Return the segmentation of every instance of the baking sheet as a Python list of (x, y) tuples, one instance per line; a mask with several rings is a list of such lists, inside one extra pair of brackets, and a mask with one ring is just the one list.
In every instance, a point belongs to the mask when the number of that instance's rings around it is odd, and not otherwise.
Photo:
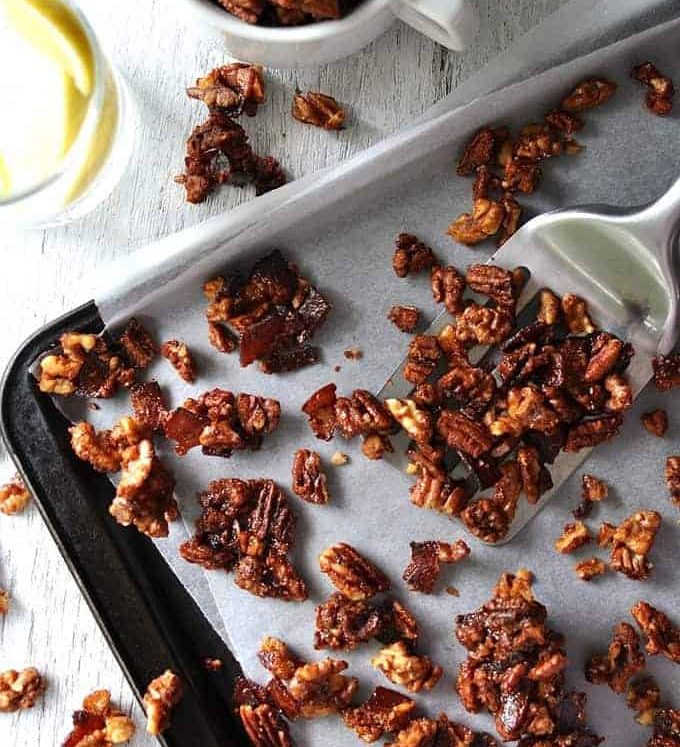
[[(293, 200), (271, 208), (269, 223), (254, 222), (217, 250), (202, 254), (198, 263), (175, 255), (173, 273), (140, 296), (137, 285), (129, 298), (99, 301), (106, 318), (114, 321), (134, 310), (160, 340), (176, 337), (187, 340), (197, 354), (202, 375), (193, 387), (181, 383), (165, 361), (157, 361), (147, 374), (160, 380), (173, 407), (189, 396), (216, 386), (279, 398), (284, 412), (282, 423), (259, 453), (238, 453), (228, 460), (206, 457), (195, 451), (180, 459), (166, 453), (178, 480), (177, 494), (188, 526), (199, 513), (193, 495), (211, 479), (228, 476), (272, 478), (289, 487), (292, 452), (303, 445), (317, 449), (327, 461), (337, 448), (350, 454), (350, 465), (328, 469), (333, 504), (317, 508), (290, 497), (299, 518), (299, 536), (293, 557), (310, 584), (310, 601), (295, 605), (252, 597), (236, 587), (227, 573), (207, 572), (207, 577), (231, 647), (249, 676), (265, 679), (254, 654), (263, 635), (280, 635), (305, 657), (319, 657), (312, 649), (313, 608), (333, 591), (316, 567), (316, 555), (333, 541), (348, 541), (377, 562), (390, 576), (397, 595), (406, 600), (422, 624), (426, 651), (447, 673), (432, 694), (415, 697), (428, 714), (445, 710), (450, 716), (478, 728), (492, 730), (488, 717), (465, 714), (452, 691), (452, 679), (463, 653), (452, 635), (453, 616), (482, 604), (501, 570), (528, 567), (536, 573), (538, 597), (548, 606), (554, 626), (566, 635), (573, 685), (591, 692), (591, 723), (616, 747), (644, 745), (647, 731), (634, 724), (623, 700), (605, 688), (585, 686), (581, 672), (586, 654), (606, 646), (611, 628), (642, 597), (679, 618), (678, 575), (674, 561), (680, 539), (677, 510), (671, 505), (663, 481), (663, 459), (677, 447), (680, 426), (673, 422), (664, 441), (653, 439), (639, 425), (639, 414), (660, 404), (672, 415), (680, 411), (680, 391), (663, 396), (647, 390), (636, 404), (618, 441), (596, 449), (586, 469), (611, 483), (613, 495), (590, 522), (594, 529), (602, 518), (615, 523), (640, 507), (659, 509), (665, 518), (653, 553), (658, 566), (648, 583), (632, 582), (616, 573), (586, 585), (575, 578), (571, 566), (587, 549), (574, 557), (556, 556), (551, 545), (579, 498), (579, 473), (564, 486), (560, 496), (510, 544), (494, 549), (471, 540), (472, 558), (442, 574), (439, 593), (430, 597), (406, 592), (400, 580), (412, 540), (469, 538), (458, 524), (412, 506), (408, 500), (409, 478), (384, 463), (369, 462), (360, 455), (358, 442), (319, 442), (312, 435), (298, 407), (313, 390), (333, 379), (342, 394), (360, 386), (376, 391), (401, 357), (407, 341), (384, 317), (392, 303), (416, 303), (431, 317), (436, 313), (426, 277), (399, 282), (390, 269), (393, 236), (404, 229), (420, 235), (444, 259), (461, 267), (487, 257), (493, 247), (471, 250), (454, 244), (442, 234), (451, 219), (469, 204), (470, 181), (452, 175), (458, 147), (475, 128), (490, 120), (518, 125), (538, 116), (585, 74), (604, 73), (621, 83), (621, 91), (609, 105), (586, 116), (588, 124), (580, 140), (588, 146), (581, 156), (548, 164), (540, 193), (526, 202), (531, 214), (569, 203), (604, 202), (626, 205), (650, 201), (675, 177), (680, 158), (678, 118), (656, 119), (642, 108), (643, 89), (626, 78), (632, 64), (650, 58), (680, 81), (680, 55), (677, 44), (680, 22), (674, 22), (440, 116), (399, 138), (372, 149), (371, 160), (355, 161), (312, 183)], [(237, 357), (216, 355), (207, 342), (200, 282), (217, 270), (250, 266), (254, 257), (274, 247), (282, 248), (333, 302), (334, 312), (315, 340), (323, 349), (323, 363), (285, 376), (265, 376), (254, 367), (239, 369)], [(295, 737), (300, 745), (350, 745), (358, 742), (335, 718), (294, 724)], [(371, 644), (345, 656), (366, 690), (388, 682), (368, 665), (377, 648)], [(677, 672), (665, 661), (649, 660), (669, 699), (680, 690)], [(128, 409), (124, 397), (86, 414), (96, 425), (106, 426)], [(362, 348), (365, 358), (357, 362), (346, 361), (341, 353), (350, 346)], [(158, 542), (163, 551), (173, 551), (182, 529), (178, 523), (170, 539)], [(442, 592), (450, 582), (461, 590), (460, 599)]]

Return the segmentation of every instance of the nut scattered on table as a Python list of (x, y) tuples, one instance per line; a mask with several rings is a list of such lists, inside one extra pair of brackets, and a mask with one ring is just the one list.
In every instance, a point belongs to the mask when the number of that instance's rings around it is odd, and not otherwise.
[(301, 122), (325, 129), (332, 130), (342, 130), (345, 119), (345, 111), (333, 97), (319, 92), (309, 91), (303, 94), (299, 92), (294, 95), (292, 106), (292, 117)]
[(608, 485), (603, 481), (590, 474), (584, 474), (582, 477), (582, 499), (572, 513), (577, 520), (581, 520), (589, 516), (592, 511), (594, 503), (600, 502), (606, 499), (608, 495)]
[(582, 580), (589, 581), (598, 576), (605, 574), (608, 570), (607, 564), (601, 559), (597, 557), (592, 557), (577, 563), (574, 569), (578, 577)]
[(148, 733), (155, 736), (160, 735), (170, 726), (173, 708), (178, 705), (182, 698), (183, 694), (182, 682), (179, 676), (170, 670), (166, 670), (165, 672), (150, 682), (143, 697), (143, 703), (147, 718), (146, 728)]
[(187, 344), (176, 339), (172, 339), (163, 343), (160, 350), (162, 356), (167, 359), (183, 380), (189, 383), (194, 383), (196, 376), (197, 368), (195, 360)]
[(616, 693), (624, 693), (629, 680), (640, 671), (645, 668), (645, 659), (640, 647), (639, 637), (633, 627), (625, 622), (620, 622), (615, 628), (607, 654), (593, 656), (588, 660), (585, 670), (585, 676), (588, 682), (599, 684), (606, 684)]
[(626, 519), (618, 526), (610, 529), (610, 525), (603, 525), (606, 529), (601, 528), (598, 543), (604, 546), (611, 545), (610, 567), (634, 580), (643, 580), (648, 578), (654, 566), (648, 557), (654, 543), (661, 521), (661, 515), (655, 511), (644, 510), (637, 512)]
[(589, 530), (583, 522), (577, 521), (578, 522), (566, 524), (560, 537), (554, 542), (554, 546), (558, 553), (569, 554), (591, 541), (591, 536)]
[(464, 310), (463, 295), (466, 286), (465, 279), (454, 266), (442, 266), (438, 264), (432, 267), (430, 276), (432, 295), (435, 302), (444, 304), (445, 308), (452, 314), (459, 314)]
[(362, 555), (352, 546), (344, 542), (340, 542), (327, 548), (319, 556), (319, 566), (321, 571), (326, 574), (331, 582), (344, 596), (353, 601), (365, 601), (373, 596), (390, 588), (390, 582), (381, 570), (373, 563)]
[(0, 673), (0, 712), (14, 712), (20, 710), (32, 708), (40, 695), (44, 692), (46, 685), (44, 678), (35, 668), (30, 667), (21, 671), (9, 670)]
[(627, 706), (636, 712), (636, 722), (644, 726), (653, 726), (655, 714), (661, 699), (661, 694), (659, 686), (653, 676), (646, 676), (635, 680), (628, 685), (626, 696)]
[(327, 483), (327, 478), (322, 468), (320, 455), (316, 452), (308, 449), (299, 449), (294, 456), (292, 471), (292, 488), (294, 493), (305, 501), (315, 504), (327, 504), (330, 499)]
[(433, 663), (429, 657), (412, 652), (404, 641), (400, 640), (381, 649), (379, 653), (371, 659), (371, 664), (380, 671), (393, 683), (402, 686), (410, 692), (428, 691), (435, 687), (444, 672), (439, 665)]
[(410, 333), (414, 332), (418, 325), (420, 318), (420, 313), (417, 307), (410, 305), (396, 305), (391, 307), (387, 317), (399, 330), (406, 333)]
[(647, 653), (651, 655), (661, 654), (674, 663), (680, 664), (680, 626), (675, 626), (667, 615), (646, 602), (640, 601), (631, 608), (631, 613), (646, 640), (645, 648)]
[(433, 592), (443, 564), (455, 564), (467, 557), (470, 553), (470, 548), (462, 539), (452, 543), (439, 541), (411, 542), (411, 552), (412, 558), (403, 573), (403, 579), (411, 590), (429, 594)]
[(402, 233), (396, 237), (393, 259), (393, 268), (396, 275), (400, 278), (405, 278), (410, 274), (414, 274), (430, 268), (435, 264), (436, 260), (433, 250), (412, 234)]
[(396, 733), (405, 728), (411, 719), (416, 704), (411, 698), (388, 688), (378, 686), (367, 700), (358, 706), (347, 710), (341, 713), (347, 727), (354, 730), (362, 741), (372, 743), (376, 741), (386, 733)]
[(63, 743), (63, 747), (108, 747), (126, 742), (135, 735), (135, 724), (127, 715), (111, 706), (111, 696), (109, 690), (96, 690), (84, 698), (81, 710), (73, 712), (73, 729)]
[(11, 480), (0, 487), (0, 512), (7, 515), (11, 515), (21, 513), (29, 503), (31, 496), (21, 477), (17, 474)]
[(631, 77), (648, 87), (645, 101), (647, 109), (658, 116), (665, 116), (671, 113), (673, 105), (673, 99), (675, 91), (673, 81), (659, 71), (652, 62), (644, 62), (633, 67), (631, 71)]

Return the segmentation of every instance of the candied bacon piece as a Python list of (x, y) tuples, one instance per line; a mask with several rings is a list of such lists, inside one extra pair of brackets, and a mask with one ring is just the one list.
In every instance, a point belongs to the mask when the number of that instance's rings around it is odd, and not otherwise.
[(582, 129), (584, 125), (584, 121), (573, 113), (562, 109), (556, 109), (546, 114), (544, 118), (547, 124), (568, 136), (572, 135)]
[(404, 571), (402, 577), (411, 590), (429, 594), (433, 592), (443, 564), (454, 564), (459, 562), (470, 554), (470, 548), (462, 539), (452, 543), (438, 541), (416, 542), (411, 542), (411, 549), (412, 559)]
[(156, 355), (159, 349), (147, 330), (144, 327), (136, 318), (131, 318), (126, 325), (122, 333), (118, 338), (118, 342), (122, 345), (127, 357), (136, 368), (146, 368)]
[(337, 419), (335, 407), (337, 402), (336, 385), (332, 383), (326, 385), (313, 394), (302, 406), (302, 411), (308, 416), (310, 426), (316, 437), (326, 441), (331, 440), (337, 426)]
[(153, 381), (136, 383), (130, 388), (130, 399), (135, 419), (145, 427), (152, 431), (162, 431), (168, 413), (158, 381)]
[(509, 530), (509, 523), (508, 516), (494, 500), (486, 498), (482, 498), (469, 504), (461, 513), (461, 519), (471, 533), (483, 541), (491, 543), (495, 543), (504, 538)]

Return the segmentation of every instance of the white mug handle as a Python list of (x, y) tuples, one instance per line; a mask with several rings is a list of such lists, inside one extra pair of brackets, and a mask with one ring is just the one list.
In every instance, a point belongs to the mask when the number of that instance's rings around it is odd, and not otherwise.
[(479, 30), (479, 20), (476, 12), (466, 0), (395, 0), (392, 7), (396, 15), (404, 22), (448, 48), (457, 51), (463, 50)]

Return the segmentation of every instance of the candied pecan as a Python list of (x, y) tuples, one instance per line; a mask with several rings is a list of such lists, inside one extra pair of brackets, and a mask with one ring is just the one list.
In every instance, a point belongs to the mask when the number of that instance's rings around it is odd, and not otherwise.
[(450, 516), (457, 515), (462, 511), (467, 502), (467, 492), (463, 483), (454, 481), (444, 475), (433, 475), (425, 469), (422, 469), (416, 482), (410, 490), (410, 499), (413, 504), (420, 507), (431, 509)]
[(437, 337), (426, 335), (417, 335), (411, 340), (408, 350), (407, 361), (403, 369), (403, 373), (406, 380), (414, 384), (422, 384), (433, 373), (442, 355), (442, 351), (439, 345)]
[(494, 443), (491, 435), (484, 425), (475, 422), (462, 413), (454, 410), (445, 410), (440, 413), (436, 426), (437, 431), (450, 447), (458, 450), (474, 458), (480, 456), (489, 450)]
[(465, 290), (465, 280), (454, 266), (449, 266), (433, 265), (431, 272), (431, 286), (433, 298), (437, 303), (443, 303), (448, 312), (454, 315), (463, 312), (463, 294)]
[(289, 693), (300, 705), (300, 715), (306, 718), (314, 718), (344, 710), (349, 704), (358, 687), (358, 679), (341, 674), (348, 666), (346, 661), (327, 658), (319, 662), (304, 664), (297, 669), (288, 686)]
[(539, 294), (540, 304), (537, 316), (537, 321), (549, 325), (555, 325), (561, 320), (562, 312), (560, 299), (548, 289), (542, 289)]
[(135, 318), (131, 318), (119, 338), (119, 341), (125, 351), (128, 358), (136, 368), (146, 368), (158, 352), (158, 347), (148, 332), (140, 322)]
[(604, 387), (610, 396), (605, 403), (605, 409), (611, 412), (621, 412), (631, 408), (633, 401), (633, 393), (630, 384), (621, 376), (617, 374), (611, 374), (605, 378)]
[(508, 339), (513, 327), (513, 320), (511, 315), (504, 309), (480, 305), (475, 303), (470, 303), (458, 318), (455, 330), (457, 340), (466, 345), (497, 345)]
[(654, 722), (654, 717), (659, 704), (661, 695), (659, 686), (653, 676), (645, 676), (629, 684), (627, 689), (626, 698), (628, 707), (637, 712), (635, 719), (637, 723), (646, 726), (652, 726)]
[(646, 95), (646, 105), (649, 110), (656, 115), (663, 116), (667, 115), (671, 112), (673, 104), (673, 97), (675, 92), (673, 82), (669, 77), (665, 76), (650, 62), (644, 62), (633, 67), (631, 71), (631, 77), (635, 80), (645, 84), (649, 89)]
[(666, 411), (662, 409), (657, 409), (648, 413), (644, 413), (641, 417), (641, 421), (646, 430), (651, 434), (658, 437), (663, 437), (668, 429), (668, 419)]
[(293, 98), (292, 111), (292, 116), (299, 121), (308, 124), (330, 130), (339, 130), (343, 128), (345, 117), (345, 111), (332, 96), (310, 91), (304, 94), (297, 92)]
[(465, 279), (468, 286), (474, 291), (488, 296), (495, 299), (500, 297), (511, 296), (513, 292), (513, 282), (512, 273), (500, 267), (489, 264), (472, 264), (467, 268)]
[(409, 274), (414, 273), (430, 268), (434, 265), (436, 260), (433, 251), (415, 236), (407, 233), (400, 233), (396, 239), (393, 260), (393, 268), (396, 275), (401, 278), (406, 278)]
[(567, 136), (572, 135), (582, 129), (584, 125), (584, 121), (580, 118), (569, 112), (561, 109), (557, 109), (547, 113), (544, 117), (545, 122), (552, 127), (560, 131)]
[(310, 396), (302, 406), (302, 410), (308, 417), (310, 426), (316, 437), (328, 441), (332, 438), (334, 432), (337, 425), (337, 420), (335, 408), (337, 400), (336, 389), (336, 385), (331, 383), (326, 385)]
[(591, 537), (588, 529), (583, 522), (579, 522), (566, 524), (563, 529), (562, 535), (554, 542), (554, 546), (557, 551), (564, 554), (569, 554), (591, 541)]
[(414, 442), (419, 443), (427, 443), (431, 440), (433, 433), (432, 415), (427, 411), (418, 407), (414, 401), (409, 399), (401, 399), (389, 398), (384, 402), (387, 408), (395, 420), (403, 429)]
[(335, 417), (342, 436), (349, 439), (359, 435), (367, 435), (375, 433), (386, 435), (396, 432), (396, 424), (389, 411), (383, 403), (366, 390), (357, 389), (348, 397), (337, 398), (335, 405)]
[(538, 449), (532, 446), (524, 446), (517, 449), (516, 459), (521, 472), (522, 485), (522, 489), (527, 498), (529, 504), (535, 504), (544, 493), (552, 488), (552, 479), (550, 474), (541, 460), (539, 454)]
[(607, 522), (602, 522), (598, 531), (597, 540), (598, 546), (603, 547), (607, 547), (611, 546), (617, 527)]
[(385, 453), (392, 453), (394, 449), (390, 440), (387, 436), (377, 433), (373, 433), (366, 436), (363, 441), (361, 449), (363, 454), (369, 459), (374, 460), (382, 459)]
[(406, 727), (415, 708), (415, 703), (412, 699), (393, 690), (378, 686), (367, 700), (357, 707), (343, 711), (342, 716), (347, 727), (353, 729), (364, 742), (371, 743), (376, 741), (387, 732), (397, 732)]
[(421, 718), (410, 721), (408, 725), (396, 734), (395, 741), (388, 743), (385, 747), (428, 747), (433, 744), (439, 747), (494, 747), (495, 741), (487, 735), (479, 734), (475, 735), (471, 730), (463, 725), (450, 721), (445, 714), (440, 714), (436, 720)]
[(10, 606), (10, 600), (9, 593), (3, 589), (0, 589), (0, 616), (4, 616), (9, 612)]
[(676, 386), (680, 386), (680, 353), (675, 355), (665, 356), (653, 356), (652, 362), (654, 377), (654, 382), (657, 389), (661, 391), (667, 391)]
[(612, 569), (622, 573), (632, 579), (645, 579), (650, 575), (653, 565), (647, 557), (654, 543), (661, 521), (661, 516), (655, 511), (639, 511), (629, 517), (614, 530), (611, 536), (612, 546), (610, 564)]
[(209, 109), (218, 108), (231, 115), (238, 115), (244, 111), (251, 116), (256, 113), (258, 105), (264, 103), (264, 87), (263, 70), (260, 65), (241, 63), (232, 63), (214, 69), (204, 76), (197, 79), (196, 85), (187, 89), (187, 95), (192, 98), (201, 100)]
[(181, 700), (183, 693), (181, 678), (171, 670), (167, 670), (150, 682), (143, 697), (143, 703), (147, 718), (147, 732), (152, 735), (157, 736), (167, 729), (170, 724), (172, 710)]
[(461, 519), (470, 532), (483, 541), (491, 543), (496, 543), (507, 535), (509, 528), (509, 521), (507, 516), (500, 506), (492, 499), (483, 498), (469, 504), (461, 513)]
[(285, 601), (305, 601), (308, 596), (306, 584), (286, 556), (276, 551), (272, 550), (263, 557), (246, 555), (240, 559), (236, 568), (234, 583), (241, 588), (256, 596), (265, 597), (279, 598)]
[(316, 627), (314, 637), (316, 649), (326, 648), (351, 650), (379, 635), (383, 629), (383, 616), (381, 611), (360, 600), (356, 601), (350, 600), (340, 592), (336, 592), (325, 602), (316, 608)]
[(563, 296), (561, 300), (561, 307), (568, 330), (574, 334), (579, 334), (584, 332), (591, 333), (595, 331), (595, 327), (589, 316), (586, 302), (575, 294), (569, 293)]
[(505, 216), (505, 209), (502, 203), (485, 198), (478, 198), (473, 201), (472, 213), (465, 212), (460, 215), (449, 225), (447, 232), (453, 239), (464, 245), (474, 245), (496, 234), (500, 229)]
[(31, 708), (35, 705), (37, 698), (45, 691), (45, 680), (36, 668), (30, 667), (19, 672), (11, 669), (0, 673), (0, 712), (11, 712)]
[(383, 619), (383, 628), (377, 637), (382, 644), (391, 644), (397, 641), (405, 641), (411, 646), (416, 646), (420, 635), (417, 621), (413, 613), (397, 600), (388, 598), (381, 607)]
[(560, 134), (546, 124), (538, 123), (530, 123), (523, 126), (514, 147), (514, 158), (535, 162), (560, 154), (563, 146)]
[(239, 715), (245, 731), (253, 747), (293, 747), (293, 743), (290, 737), (288, 724), (281, 716), (280, 712), (267, 703), (256, 705), (243, 704), (239, 706)]
[(17, 473), (12, 479), (0, 487), (0, 510), (3, 514), (10, 515), (20, 513), (25, 509), (30, 500), (30, 494), (22, 479)]
[(225, 353), (231, 353), (237, 348), (237, 341), (231, 332), (223, 325), (209, 321), (208, 324), (208, 338), (210, 345), (220, 352)]
[(366, 600), (378, 593), (385, 591), (390, 588), (389, 580), (373, 563), (363, 556), (354, 548), (346, 543), (337, 543), (323, 551), (319, 557), (319, 566), (322, 572), (326, 574), (333, 585), (350, 600), (359, 601)]
[(501, 199), (501, 203), (505, 211), (503, 220), (497, 240), (497, 246), (501, 247), (510, 238), (517, 232), (522, 214), (522, 207), (514, 198), (511, 192), (506, 192)]
[(680, 742), (680, 709), (674, 709), (667, 708), (657, 710), (654, 716), (654, 728), (653, 735), (647, 744), (647, 747), (676, 747)]
[(398, 641), (381, 649), (379, 653), (371, 659), (372, 666), (381, 671), (391, 682), (402, 686), (411, 692), (429, 691), (435, 686), (441, 677), (443, 672), (441, 667), (433, 663), (429, 657), (411, 653), (404, 641)]
[(606, 573), (608, 569), (606, 563), (598, 557), (592, 557), (579, 562), (575, 566), (575, 572), (579, 578), (585, 581), (589, 581), (595, 577)]
[(417, 307), (410, 305), (395, 305), (390, 310), (387, 317), (400, 331), (410, 333), (414, 332), (419, 323), (420, 313)]
[(647, 653), (651, 655), (661, 654), (673, 662), (680, 663), (680, 627), (674, 625), (665, 613), (655, 608), (647, 602), (641, 601), (634, 605), (631, 612), (646, 640), (645, 648)]
[(519, 497), (522, 487), (522, 481), (520, 468), (516, 461), (508, 461), (500, 466), (500, 471), (501, 475), (494, 485), (494, 490), (492, 499), (504, 513), (510, 524), (514, 518)]
[(133, 385), (130, 389), (130, 399), (135, 420), (151, 431), (161, 431), (165, 422), (168, 413), (160, 387), (156, 380), (146, 382), (140, 382)]
[(613, 96), (617, 89), (617, 85), (601, 77), (592, 77), (583, 80), (575, 87), (569, 95), (564, 98), (560, 104), (561, 108), (571, 113), (579, 112), (596, 107), (603, 103)]
[(479, 166), (488, 165), (494, 156), (497, 140), (496, 133), (489, 127), (484, 127), (477, 131), (465, 145), (464, 151), (459, 160), (456, 170), (458, 175), (465, 176), (473, 174)]
[(196, 374), (196, 363), (186, 343), (173, 339), (163, 343), (160, 350), (162, 356), (168, 360), (184, 381), (191, 383), (195, 380)]
[(565, 452), (577, 452), (584, 448), (591, 447), (612, 439), (618, 434), (622, 424), (622, 417), (618, 414), (606, 415), (592, 418), (570, 428), (567, 437), (564, 447)]
[(593, 345), (591, 357), (588, 363), (584, 376), (584, 381), (588, 383), (592, 383), (603, 380), (607, 374), (609, 374), (619, 361), (623, 348), (623, 342), (617, 338), (604, 333)]
[(625, 622), (621, 622), (615, 627), (612, 641), (606, 655), (593, 655), (586, 664), (585, 673), (587, 681), (597, 684), (607, 683), (615, 693), (623, 693), (630, 678), (645, 667), (645, 660), (640, 648), (639, 638), (632, 626)]
[(411, 542), (411, 551), (412, 559), (404, 571), (402, 577), (411, 590), (426, 593), (432, 593), (441, 571), (441, 564), (456, 564), (469, 555), (470, 549), (462, 539), (452, 543), (439, 541)]
[(106, 690), (98, 690), (87, 696), (83, 701), (83, 708), (73, 713), (73, 729), (63, 743), (63, 747), (111, 747), (111, 745), (126, 742), (134, 736), (135, 730), (135, 723), (120, 711), (112, 708), (110, 692)]
[(489, 431), (494, 436), (502, 436), (508, 434), (516, 436), (520, 436), (528, 429), (550, 434), (555, 431), (559, 424), (559, 419), (555, 412), (547, 405), (544, 394), (531, 385), (524, 387), (513, 387), (508, 391), (507, 400), (507, 410), (489, 424)]
[(680, 508), (680, 455), (672, 455), (667, 457), (664, 470), (665, 480), (673, 503)]
[(294, 676), (296, 669), (303, 664), (290, 650), (286, 644), (280, 639), (272, 637), (265, 637), (260, 645), (258, 653), (258, 658), (263, 667), (269, 671), (275, 678), (283, 680), (289, 680)]
[(307, 449), (300, 449), (295, 453), (292, 470), (293, 483), (292, 488), (294, 493), (308, 502), (316, 504), (326, 504), (330, 498), (327, 485), (327, 478), (321, 467), (321, 460), (318, 453)]

